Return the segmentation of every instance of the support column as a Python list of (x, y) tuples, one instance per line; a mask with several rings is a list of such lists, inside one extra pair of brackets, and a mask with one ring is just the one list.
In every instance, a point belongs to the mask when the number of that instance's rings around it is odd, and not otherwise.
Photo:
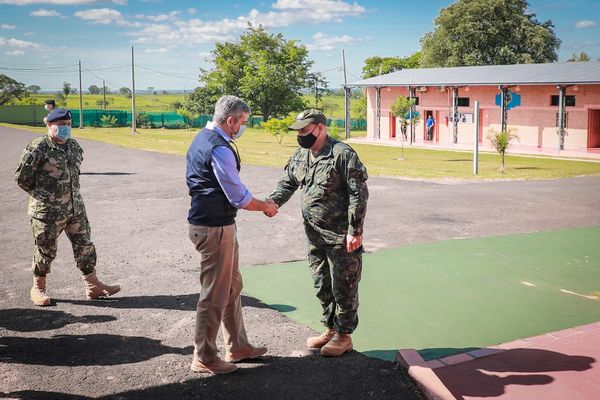
[(507, 110), (508, 112), (507, 106), (509, 102), (508, 87), (498, 86), (501, 91), (501, 132), (505, 131), (507, 127)]
[(559, 151), (564, 149), (565, 125), (565, 103), (566, 87), (562, 86), (556, 86), (559, 90), (559, 104), (558, 127), (558, 147)]
[(409, 110), (410, 132), (410, 144), (413, 144), (415, 141), (415, 127), (413, 121), (416, 112), (414, 104), (412, 104), (412, 99), (416, 98), (415, 88), (410, 86), (408, 87), (409, 95), (409, 99), (411, 100), (411, 104)]
[(376, 87), (376, 116), (375, 121), (376, 125), (375, 134), (375, 138), (380, 139), (381, 127), (381, 87)]
[(453, 87), (452, 90), (452, 104), (453, 126), (453, 143), (456, 144), (458, 140), (458, 87)]

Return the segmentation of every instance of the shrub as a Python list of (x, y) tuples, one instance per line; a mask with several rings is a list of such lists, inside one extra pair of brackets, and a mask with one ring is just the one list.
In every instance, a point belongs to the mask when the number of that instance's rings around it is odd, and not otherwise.
[(117, 120), (116, 116), (106, 115), (102, 115), (101, 119), (102, 125), (109, 127), (113, 127), (117, 126)]
[(288, 128), (294, 121), (294, 117), (289, 116), (283, 119), (271, 118), (267, 121), (262, 123), (262, 128), (276, 137), (277, 141), (281, 145), (284, 137), (289, 133)]
[(509, 146), (511, 141), (515, 139), (518, 140), (518, 136), (514, 133), (516, 129), (512, 128), (510, 129), (505, 129), (504, 131), (498, 132), (494, 130), (491, 130), (488, 137), (492, 145), (501, 156), (502, 172), (504, 174), (505, 166), (505, 154), (506, 150)]

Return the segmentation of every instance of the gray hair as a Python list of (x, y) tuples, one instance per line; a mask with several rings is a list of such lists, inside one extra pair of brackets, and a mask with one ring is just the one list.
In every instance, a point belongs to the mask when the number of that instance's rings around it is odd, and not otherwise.
[(246, 103), (241, 99), (235, 96), (229, 95), (224, 95), (217, 101), (215, 105), (215, 109), (213, 117), (213, 122), (221, 124), (225, 123), (228, 117), (233, 117), (231, 118), (237, 119), (241, 117), (244, 112), (250, 114), (251, 110), (247, 103)]

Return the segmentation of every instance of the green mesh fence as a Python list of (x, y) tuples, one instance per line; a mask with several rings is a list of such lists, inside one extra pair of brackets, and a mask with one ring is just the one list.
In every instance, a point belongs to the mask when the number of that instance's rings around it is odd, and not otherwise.
[[(137, 113), (136, 126), (144, 128), (162, 128), (175, 129), (191, 127), (196, 128), (204, 127), (213, 116), (202, 115), (192, 120), (174, 112), (142, 112)], [(132, 116), (131, 111), (119, 110), (85, 109), (83, 113), (83, 125), (89, 127), (122, 127), (131, 126)], [(41, 125), (43, 119), (47, 114), (43, 106), (28, 105), (24, 106), (0, 106), (0, 122), (33, 125)], [(350, 124), (351, 130), (366, 130), (367, 120), (357, 120), (351, 119)], [(259, 128), (262, 124), (263, 120), (261, 116), (251, 116), (246, 124), (250, 127)], [(71, 109), (73, 126), (79, 127), (80, 113), (78, 109)], [(344, 119), (327, 119), (327, 126), (335, 125), (340, 128), (344, 127)]]

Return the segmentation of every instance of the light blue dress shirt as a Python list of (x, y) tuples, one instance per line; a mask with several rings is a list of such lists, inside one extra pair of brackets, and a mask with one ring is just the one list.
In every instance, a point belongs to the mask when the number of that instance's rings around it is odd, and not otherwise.
[[(212, 165), (213, 171), (219, 183), (230, 203), (235, 207), (239, 209), (246, 207), (249, 204), (253, 197), (251, 193), (241, 181), (237, 168), (235, 157), (231, 150), (222, 146), (218, 146), (213, 149), (212, 156)], [(211, 121), (207, 123), (206, 128), (215, 131), (229, 143), (232, 140), (219, 125)]]

